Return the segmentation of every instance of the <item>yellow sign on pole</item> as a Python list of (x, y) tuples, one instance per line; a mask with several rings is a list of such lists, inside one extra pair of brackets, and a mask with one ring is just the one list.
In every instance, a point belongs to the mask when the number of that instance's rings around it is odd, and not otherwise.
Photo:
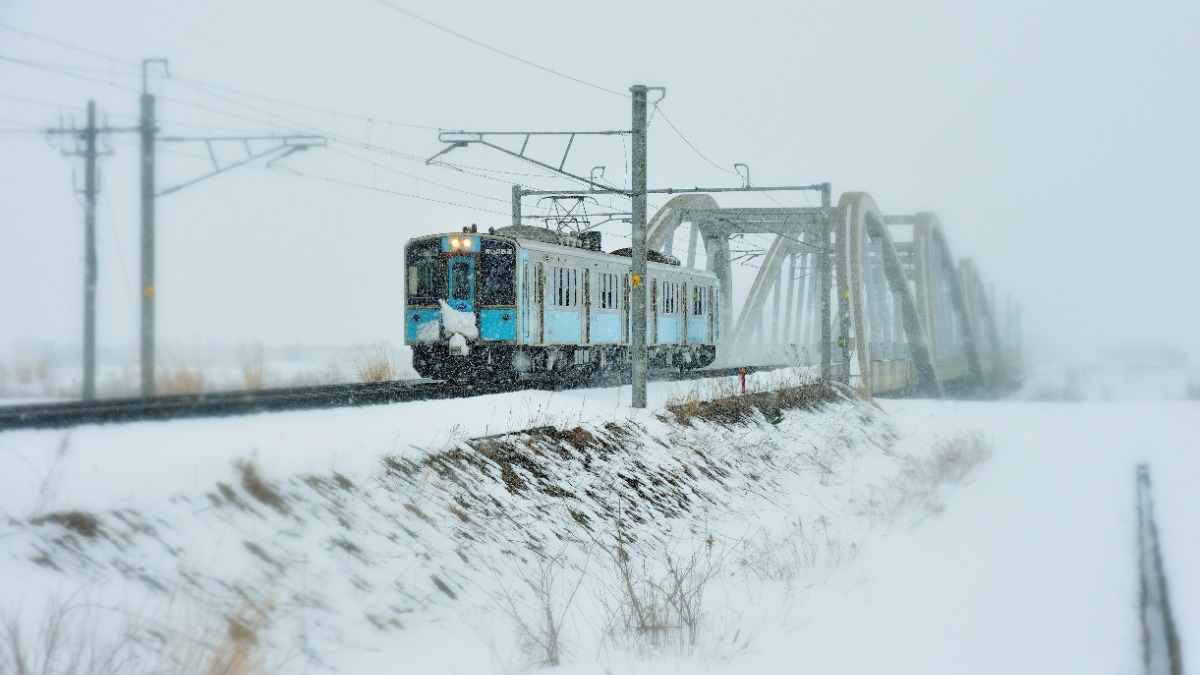
[(631, 281), (632, 287), (636, 288), (640, 286), (641, 282), (641, 276), (637, 274), (632, 274)]

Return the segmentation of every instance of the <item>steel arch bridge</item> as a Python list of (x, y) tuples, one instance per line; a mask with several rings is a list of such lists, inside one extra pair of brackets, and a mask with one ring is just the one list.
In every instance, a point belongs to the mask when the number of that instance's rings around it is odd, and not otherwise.
[(820, 208), (723, 208), (708, 194), (682, 194), (665, 203), (648, 223), (648, 248), (670, 253), (678, 229), (689, 226), (687, 265), (694, 267), (702, 244), (707, 268), (719, 277), (723, 308), (733, 308), (734, 291), (731, 240), (751, 233), (773, 236), (736, 317), (728, 310), (720, 318), (722, 349), (718, 359), (731, 365), (757, 354), (820, 366), (824, 381), (840, 381), (868, 395), (993, 395), (1012, 388), (1018, 378), (1018, 329), (1010, 306), (1003, 337), (988, 293), (972, 260), (954, 261), (938, 218), (930, 212), (907, 216), (884, 215), (867, 192), (844, 193), (834, 207), (827, 189)]

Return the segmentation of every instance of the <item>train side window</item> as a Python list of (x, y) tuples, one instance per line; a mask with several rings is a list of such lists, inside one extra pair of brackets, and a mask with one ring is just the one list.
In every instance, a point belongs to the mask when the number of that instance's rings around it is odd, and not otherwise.
[(671, 282), (667, 281), (662, 283), (662, 308), (661, 312), (664, 314), (674, 314), (679, 312), (679, 306), (680, 286), (678, 282)]
[(562, 307), (574, 307), (578, 305), (578, 293), (579, 285), (578, 270), (573, 268), (551, 266), (549, 275), (551, 283), (551, 299), (552, 305)]
[(706, 312), (707, 299), (708, 289), (703, 287), (694, 287), (692, 289), (692, 314), (695, 316), (703, 316)]
[(618, 291), (619, 285), (619, 276), (614, 273), (599, 272), (597, 276), (597, 292), (598, 298), (597, 309), (619, 310), (620, 296)]

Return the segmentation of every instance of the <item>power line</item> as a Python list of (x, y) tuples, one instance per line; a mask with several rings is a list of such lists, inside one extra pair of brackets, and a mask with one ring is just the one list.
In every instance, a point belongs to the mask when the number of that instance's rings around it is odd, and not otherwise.
[(48, 68), (77, 71), (88, 73), (94, 73), (107, 74), (111, 76), (130, 77), (140, 77), (140, 73), (126, 72), (118, 72), (111, 69), (104, 69), (41, 61), (0, 55), (0, 60), (10, 61), (35, 67)]
[[(264, 119), (193, 101), (160, 95), (160, 100), (287, 131), (307, 130), (329, 137), (331, 141), (362, 150), (379, 153), (409, 161), (424, 163), (423, 157), (388, 149), (274, 113), (239, 100), (208, 91), (205, 87), (269, 102), (368, 122), (431, 129), (435, 127), (383, 120), (259, 95), (192, 78), (172, 76), (169, 81), (182, 83), (212, 97), (265, 117)], [(580, 83), (625, 97), (626, 95), (571, 77), (479, 42), (403, 9), (379, 0), (390, 8), (502, 55)], [(115, 83), (64, 71), (70, 69), (86, 72), (98, 72), (94, 69), (9, 58), (15, 63), (128, 91), (134, 90)], [(478, 178), (508, 183), (512, 180), (486, 175), (491, 173), (538, 178), (552, 178), (546, 175), (503, 171), (439, 161), (437, 165)], [(134, 64), (57, 40), (0, 24), (0, 28), (6, 28), (88, 55), (135, 67)], [(342, 153), (355, 159), (444, 188), (496, 201), (506, 201), (441, 184), (372, 162), (348, 153)], [(664, 113), (664, 117), (680, 137), (703, 158), (719, 168), (683, 136)], [(183, 125), (204, 128), (218, 128), (211, 125), (190, 124)]]
[(583, 80), (515, 55), (465, 35), (443, 25), (434, 22), (385, 0), (375, 0), (380, 4), (411, 18), (497, 54), (551, 74), (601, 91), (625, 98), (630, 98), (629, 94), (614, 90)]
[(44, 132), (44, 127), (25, 122), (10, 119), (0, 118), (0, 123), (10, 124), (21, 128), (19, 129), (5, 130), (7, 131), (18, 132), (35, 131), (39, 133)]
[(356, 160), (377, 168), (425, 183), (453, 191), (497, 202), (507, 203), (509, 200), (481, 194), (431, 181), (403, 171), (359, 157), (353, 154), (334, 148), (330, 148), (330, 151)]
[(729, 174), (738, 175), (736, 171), (732, 171), (723, 167), (712, 160), (702, 152), (689, 140), (685, 137), (682, 133), (674, 124), (658, 104), (654, 105), (655, 110), (659, 112), (670, 127), (680, 139), (700, 157), (705, 161), (717, 169)]
[[(263, 110), (247, 103), (209, 91), (208, 95), (246, 109), (268, 118), (261, 119), (224, 109), (172, 97), (160, 96), (161, 100), (288, 131), (307, 130), (327, 136), (331, 140), (364, 150), (381, 153), (424, 164), (424, 157), (387, 150), (366, 142)], [(176, 76), (169, 79), (194, 87), (198, 84), (221, 90), (229, 91), (267, 101), (370, 122), (430, 129), (437, 128), (378, 119), (366, 116), (353, 114), (251, 94), (224, 86)], [(86, 81), (140, 94), (138, 90), (115, 83), (62, 70), (71, 67), (6, 57), (0, 57), (18, 64), (47, 71), (58, 75)], [(60, 45), (66, 48), (100, 58), (107, 58), (120, 63), (129, 63), (96, 52), (0, 24), (1, 28), (6, 28)], [(478, 174), (472, 174), (471, 170), (489, 172), (493, 170), (443, 162), (438, 165), (478, 177), (507, 183), (511, 181)], [(510, 175), (547, 178), (543, 175), (513, 172), (498, 172)], [(201, 127), (205, 125), (191, 125)]]
[[(386, 119), (350, 113), (255, 93), (192, 77), (173, 75), (169, 79), (194, 88), (202, 92), (213, 89), (281, 105), (376, 123), (429, 130), (440, 131), (439, 127)], [(139, 64), (123, 60), (117, 57), (101, 53), (59, 40), (20, 29), (0, 22), (0, 28), (9, 30), (62, 47), (66, 49), (133, 68), (131, 73), (114, 73), (126, 76), (141, 77), (141, 68)], [(64, 68), (71, 68), (85, 71), (102, 72), (111, 72), (105, 70), (71, 66), (58, 66)]]
[(413, 194), (390, 190), (337, 179), (312, 175), (292, 170), (288, 172), (293, 175), (314, 180), (318, 180), (332, 183), (400, 196), (467, 209), (503, 216), (507, 216), (511, 214), (481, 207), (476, 207), (449, 201), (436, 199)]
[(57, 74), (61, 76), (74, 78), (116, 88), (122, 90), (139, 94), (142, 92), (139, 89), (101, 80), (83, 75), (65, 71), (59, 67), (51, 64), (4, 56), (0, 54), (0, 60)]
[(245, 91), (192, 78), (179, 76), (170, 76), (170, 79), (192, 87), (198, 91), (212, 95), (211, 89), (219, 90), (268, 102), (306, 110), (374, 123), (436, 131), (441, 131), (441, 127), (391, 120), (334, 110), (313, 105), (294, 102)]
[(66, 109), (74, 111), (83, 111), (82, 106), (58, 103), (8, 94), (0, 93), (0, 99), (16, 101), (29, 104), (62, 109)]
[(14, 32), (62, 47), (70, 50), (135, 68), (140, 69), (140, 65), (135, 63), (97, 52), (42, 35), (37, 34), (4, 23), (0, 23), (0, 28)]
[[(162, 100), (244, 120), (255, 123), (290, 131), (301, 129), (312, 131), (329, 137), (334, 141), (364, 150), (381, 153), (415, 162), (424, 163), (424, 159), (418, 156), (384, 149), (356, 139), (331, 132), (322, 128), (273, 114), (255, 107), (247, 103), (216, 94), (209, 94), (215, 97), (245, 108), (251, 111), (269, 117), (264, 120), (235, 112), (198, 103), (164, 96), (158, 97)], [(51, 66), (19, 59), (10, 59), (19, 64), (42, 69), (58, 74), (131, 91), (136, 91), (116, 84), (81, 75), (60, 71)], [(458, 170), (478, 167), (461, 167), (443, 162), (443, 166)], [(484, 175), (475, 176), (507, 183), (510, 181), (494, 178)], [(274, 118), (293, 126), (288, 127), (268, 119)], [(470, 194), (475, 194), (464, 190), (441, 186)], [(19, 125), (27, 126), (33, 129), (38, 127), (12, 122)], [(361, 116), (353, 116), (362, 119), (371, 119)], [(190, 125), (202, 127), (205, 125)]]

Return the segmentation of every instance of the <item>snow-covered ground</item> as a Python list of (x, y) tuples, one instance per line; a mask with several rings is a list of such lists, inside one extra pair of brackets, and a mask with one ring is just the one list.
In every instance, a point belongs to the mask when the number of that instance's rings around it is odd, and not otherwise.
[[(317, 385), (363, 381), (364, 371), (376, 371), (380, 366), (391, 369), (391, 379), (409, 379), (419, 377), (411, 366), (411, 350), (407, 345), (393, 346), (384, 341), (348, 347), (313, 348), (244, 346), (239, 348), (209, 346), (190, 349), (164, 348), (157, 362), (157, 385), (159, 394), (223, 391)], [(76, 353), (66, 354), (48, 348), (39, 353), (24, 354), (8, 359), (0, 358), (0, 406), (44, 401), (79, 399), (82, 394), (82, 370)], [(139, 396), (141, 385), (137, 354), (122, 352), (103, 354), (96, 370), (96, 392), (99, 399)]]
[[(254, 636), (255, 651), (272, 672), (514, 672), (560, 660), (555, 672), (1126, 673), (1140, 671), (1134, 467), (1148, 461), (1155, 488), (1155, 509), (1185, 662), (1194, 661), (1200, 639), (1200, 554), (1193, 523), (1200, 514), (1200, 401), (1186, 400), (1187, 374), (1163, 369), (1084, 371), (1036, 376), (1014, 400), (982, 402), (887, 400), (872, 404), (842, 399), (811, 410), (763, 410), (740, 422), (679, 421), (664, 405), (729, 393), (733, 385), (651, 384), (647, 411), (628, 408), (629, 388), (521, 393), (471, 399), (233, 418), (0, 433), (0, 610), (35, 635), (49, 600), (78, 610), (102, 636), (115, 624), (185, 636), (216, 624), (218, 637)], [(791, 375), (756, 374), (751, 389), (775, 389)], [(177, 649), (166, 637), (150, 649)]]

